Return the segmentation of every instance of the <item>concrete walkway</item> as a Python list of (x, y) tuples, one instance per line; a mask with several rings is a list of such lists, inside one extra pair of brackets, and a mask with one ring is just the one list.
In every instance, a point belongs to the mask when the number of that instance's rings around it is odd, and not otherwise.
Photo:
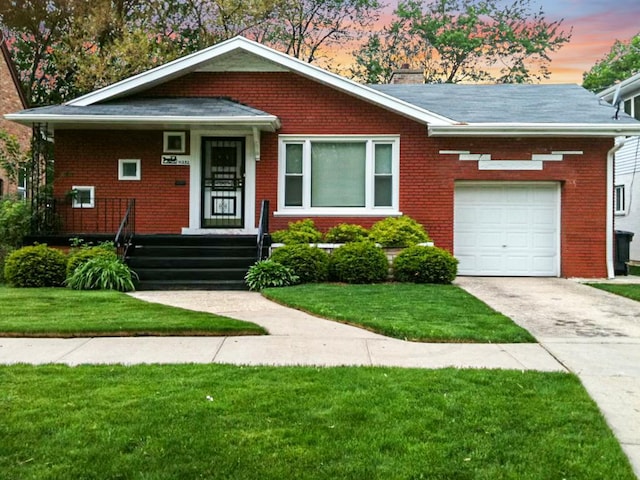
[[(523, 278), (485, 278), (459, 277), (456, 282), (465, 289), (531, 332), (545, 349), (580, 378), (587, 391), (597, 403), (633, 465), (636, 474), (640, 479), (640, 303), (605, 292), (571, 280)], [(631, 279), (619, 278), (616, 282), (625, 283)]]
[(222, 292), (183, 291), (159, 292), (133, 292), (134, 297), (147, 301), (219, 314), (256, 323), (266, 328), (270, 335), (238, 337), (167, 337), (40, 339), (0, 339), (0, 363), (29, 363), (33, 364), (60, 363), (75, 365), (86, 363), (99, 364), (119, 363), (128, 364), (153, 363), (226, 363), (242, 365), (387, 366), (429, 368), (460, 367), (555, 371), (566, 371), (564, 367), (538, 344), (425, 344), (392, 339), (358, 328), (322, 319), (270, 302), (257, 293), (228, 291)]

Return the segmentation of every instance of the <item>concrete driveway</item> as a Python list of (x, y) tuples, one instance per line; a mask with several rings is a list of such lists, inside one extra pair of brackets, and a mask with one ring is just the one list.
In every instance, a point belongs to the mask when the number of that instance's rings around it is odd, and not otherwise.
[[(459, 277), (455, 283), (528, 330), (537, 338), (541, 345), (569, 370), (578, 376), (591, 396), (597, 403), (633, 465), (636, 475), (640, 478), (640, 303), (605, 292), (572, 280), (552, 278), (517, 278)], [(618, 279), (619, 283), (625, 283), (625, 279)]]

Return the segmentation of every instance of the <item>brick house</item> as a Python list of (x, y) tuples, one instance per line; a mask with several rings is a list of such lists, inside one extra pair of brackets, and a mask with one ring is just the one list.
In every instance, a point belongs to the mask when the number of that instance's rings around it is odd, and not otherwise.
[[(31, 136), (31, 128), (14, 123), (7, 120), (2, 117), (3, 114), (14, 112), (22, 109), (27, 108), (28, 104), (20, 86), (18, 74), (13, 64), (10, 53), (0, 31), (0, 130), (3, 130), (18, 138), (22, 147), (25, 151), (29, 148)], [(0, 169), (0, 197), (7, 195), (17, 195), (24, 196), (26, 193), (26, 186), (24, 177), (20, 178), (18, 184), (9, 181), (5, 174), (4, 170)]]
[(21, 111), (6, 117), (21, 124), (46, 123), (55, 140), (55, 192), (58, 197), (71, 196), (71, 209), (82, 210), (86, 218), (100, 215), (100, 199), (135, 199), (135, 236), (172, 235), (193, 238), (197, 236), (257, 235), (262, 199), (270, 202), (269, 220), (272, 232), (302, 218), (312, 218), (323, 231), (341, 222), (358, 223), (367, 227), (383, 217), (409, 215), (424, 225), (437, 246), (450, 250), (460, 261), (460, 275), (599, 277), (613, 276), (613, 160), (616, 136), (640, 133), (640, 123), (625, 115), (614, 121), (612, 106), (600, 104), (597, 97), (576, 85), (361, 85), (243, 38), (237, 37), (96, 91), (62, 105)]

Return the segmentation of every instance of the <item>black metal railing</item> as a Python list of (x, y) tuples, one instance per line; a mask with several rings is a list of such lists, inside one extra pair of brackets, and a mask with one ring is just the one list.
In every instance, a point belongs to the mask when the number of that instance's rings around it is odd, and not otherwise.
[(128, 250), (132, 244), (135, 233), (135, 199), (130, 199), (128, 205), (126, 212), (121, 222), (115, 237), (114, 242), (119, 256), (124, 259), (127, 256)]
[(33, 203), (32, 230), (32, 235), (89, 234), (101, 234), (116, 235), (131, 203), (131, 199), (119, 198), (96, 198), (80, 201), (70, 196), (59, 198), (39, 198)]
[(261, 207), (259, 223), (257, 239), (257, 255), (256, 257), (258, 261), (264, 259), (263, 251), (265, 238), (268, 236), (269, 230), (269, 200), (263, 199), (261, 203)]

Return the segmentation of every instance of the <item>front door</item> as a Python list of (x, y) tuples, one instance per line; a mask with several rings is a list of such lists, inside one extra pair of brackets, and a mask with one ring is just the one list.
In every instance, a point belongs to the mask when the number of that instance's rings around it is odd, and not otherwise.
[(203, 181), (202, 190), (202, 228), (244, 228), (244, 169), (245, 146), (243, 138), (218, 138), (204, 137), (202, 141), (202, 160), (203, 170), (202, 177)]

